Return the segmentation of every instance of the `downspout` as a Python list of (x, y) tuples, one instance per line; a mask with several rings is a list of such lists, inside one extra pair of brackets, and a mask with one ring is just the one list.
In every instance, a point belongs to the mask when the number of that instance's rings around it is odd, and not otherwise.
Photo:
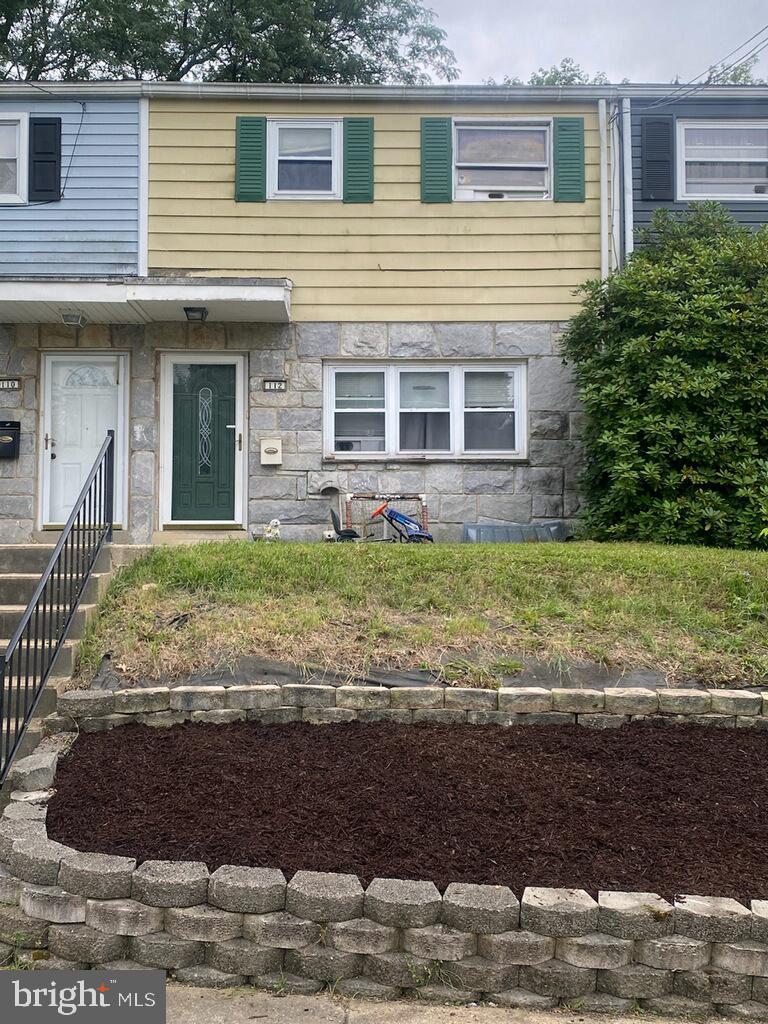
[(612, 102), (608, 107), (609, 119), (610, 159), (609, 169), (611, 214), (610, 235), (610, 244), (609, 264), (612, 271), (622, 265), (623, 259), (622, 232), (622, 201), (621, 132), (619, 106), (618, 102)]
[(630, 101), (627, 97), (621, 100), (622, 108), (622, 141), (623, 175), (624, 229), (624, 260), (633, 252), (634, 246), (633, 188), (632, 156), (631, 118)]
[(139, 100), (139, 130), (138, 191), (138, 277), (148, 277), (148, 216), (149, 194), (149, 99), (143, 96)]
[(601, 279), (605, 279), (609, 272), (609, 201), (608, 178), (608, 145), (607, 122), (607, 106), (605, 98), (601, 98), (598, 102), (599, 134), (600, 144), (599, 179), (600, 199), (600, 273)]

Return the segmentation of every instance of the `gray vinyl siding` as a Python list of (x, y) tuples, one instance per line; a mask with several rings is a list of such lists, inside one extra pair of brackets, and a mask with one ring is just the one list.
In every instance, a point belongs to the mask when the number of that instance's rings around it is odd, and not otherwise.
[(0, 111), (26, 112), (33, 116), (53, 116), (62, 118), (62, 185), (66, 180), (65, 197), (57, 202), (0, 207), (0, 275), (136, 275), (138, 264), (139, 100), (97, 100), (86, 97), (86, 107), (78, 139), (81, 105), (72, 99), (42, 98), (38, 100), (0, 99)]
[[(650, 202), (642, 200), (641, 183), (641, 118), (645, 115), (671, 115), (675, 118), (730, 119), (768, 119), (768, 101), (741, 100), (699, 101), (688, 101), (677, 104), (655, 105), (653, 100), (633, 99), (631, 104), (633, 188), (633, 208), (635, 232), (649, 225), (653, 211), (660, 207), (680, 212), (688, 208), (689, 202)], [(745, 202), (724, 201), (724, 205), (740, 223), (757, 227), (768, 223), (768, 195), (764, 201), (752, 200)]]

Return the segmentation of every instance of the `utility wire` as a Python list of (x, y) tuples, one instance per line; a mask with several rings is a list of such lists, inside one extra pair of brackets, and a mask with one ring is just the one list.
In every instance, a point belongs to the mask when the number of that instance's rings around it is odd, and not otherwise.
[[(753, 47), (730, 64), (725, 65), (710, 78), (702, 82), (691, 81), (676, 91), (653, 102), (636, 108), (640, 111), (646, 111), (657, 107), (684, 100), (700, 92), (708, 86), (720, 84), (720, 80), (728, 75), (730, 71), (759, 54), (768, 47), (768, 37), (764, 37)], [(761, 32), (768, 28), (767, 25)]]
[[(705, 70), (697, 75), (687, 83), (679, 85), (677, 89), (643, 109), (649, 109), (654, 106), (667, 102), (677, 97), (677, 94), (687, 89), (697, 83), (699, 79), (706, 75), (715, 67), (722, 64), (739, 51), (745, 47), (768, 29), (768, 24), (766, 24), (745, 41), (713, 64), (709, 65)], [(722, 68), (720, 72), (713, 77), (717, 79), (729, 70), (749, 59), (753, 54), (747, 53), (735, 60), (731, 65)], [(698, 85), (712, 84), (706, 81)]]
[[(725, 61), (751, 43), (768, 30), (768, 24), (766, 24), (741, 44), (690, 81), (679, 86), (664, 96), (646, 105), (633, 107), (635, 111), (645, 111), (677, 101), (685, 99), (699, 92), (709, 85), (716, 85), (720, 79), (727, 75), (729, 71), (762, 52), (768, 45), (768, 37), (761, 38), (751, 49), (737, 58), (726, 66)], [(720, 64), (724, 65), (714, 76), (702, 82), (697, 81)], [(620, 115), (618, 110), (612, 115), (611, 124), (615, 123)]]

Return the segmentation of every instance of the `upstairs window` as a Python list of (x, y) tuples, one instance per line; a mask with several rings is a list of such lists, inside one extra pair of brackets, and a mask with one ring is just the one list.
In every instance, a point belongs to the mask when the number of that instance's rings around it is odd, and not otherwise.
[(315, 120), (269, 120), (267, 126), (268, 172), (268, 199), (341, 198), (341, 121)]
[(456, 200), (523, 199), (544, 199), (550, 197), (551, 181), (551, 136), (549, 123), (514, 122), (456, 122), (454, 126), (454, 143), (455, 165), (454, 170), (455, 196)]
[(768, 121), (743, 122), (737, 121), (677, 121), (678, 157), (678, 194), (680, 199), (702, 200), (707, 199), (768, 200)]
[(25, 203), (27, 199), (27, 116), (23, 114), (10, 114), (0, 113), (0, 204), (12, 204)]

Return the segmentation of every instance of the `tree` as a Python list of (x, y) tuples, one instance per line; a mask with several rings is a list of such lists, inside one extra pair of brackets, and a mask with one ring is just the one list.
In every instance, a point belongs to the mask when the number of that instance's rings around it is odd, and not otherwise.
[(603, 72), (598, 72), (591, 76), (571, 57), (564, 57), (558, 65), (553, 65), (548, 69), (541, 67), (530, 76), (528, 84), (535, 86), (602, 85), (608, 83), (608, 79)]
[(706, 84), (736, 84), (741, 85), (748, 84), (765, 84), (765, 80), (754, 77), (754, 68), (759, 62), (760, 58), (758, 54), (754, 54), (749, 58), (738, 64), (730, 65), (723, 63), (710, 67)]
[(433, 13), (416, 0), (26, 0), (5, 0), (0, 20), (0, 79), (25, 80), (109, 78), (180, 80), (187, 78), (218, 81), (377, 83), (391, 81), (418, 85), (435, 77), (451, 81), (458, 76), (454, 54), (445, 44), (445, 32), (436, 24)]
[(564, 334), (564, 356), (574, 364), (579, 392), (587, 414), (585, 487), (590, 501), (585, 524), (598, 539), (654, 541), (740, 547), (768, 547), (768, 358), (768, 229), (753, 232), (736, 224), (718, 203), (693, 204), (689, 214), (656, 213), (651, 229), (626, 266), (605, 281), (593, 281), (584, 286), (585, 303)]
[[(565, 57), (557, 64), (549, 68), (539, 67), (538, 71), (533, 72), (526, 83), (518, 76), (505, 76), (502, 83), (507, 86), (521, 86), (525, 84), (536, 86), (606, 85), (609, 80), (603, 72), (598, 72), (591, 76), (572, 57)], [(487, 84), (496, 85), (493, 78), (487, 80)], [(626, 83), (628, 79), (623, 79), (622, 84)]]

